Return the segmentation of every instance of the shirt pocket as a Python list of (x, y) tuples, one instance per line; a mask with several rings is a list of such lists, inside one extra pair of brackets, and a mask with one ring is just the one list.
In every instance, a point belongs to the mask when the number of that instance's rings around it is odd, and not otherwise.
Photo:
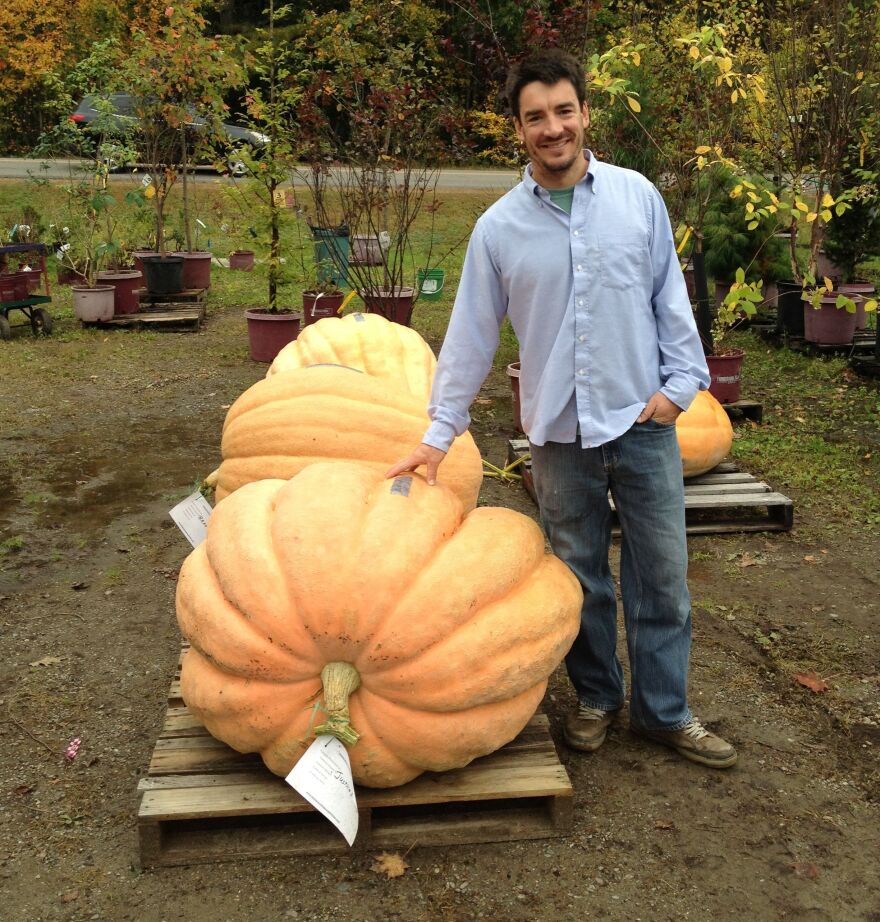
[(647, 243), (643, 235), (631, 233), (605, 237), (600, 241), (599, 249), (602, 283), (607, 289), (622, 290), (630, 289), (634, 286), (642, 286), (650, 280), (650, 261)]

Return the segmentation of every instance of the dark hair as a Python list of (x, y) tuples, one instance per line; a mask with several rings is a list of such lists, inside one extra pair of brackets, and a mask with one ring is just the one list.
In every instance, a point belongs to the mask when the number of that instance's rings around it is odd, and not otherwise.
[(519, 119), (519, 99), (522, 88), (527, 84), (537, 81), (551, 86), (562, 80), (568, 80), (574, 87), (579, 105), (583, 105), (586, 100), (586, 81), (583, 68), (574, 56), (558, 48), (551, 48), (534, 52), (513, 66), (508, 74), (505, 87), (505, 93), (511, 115)]

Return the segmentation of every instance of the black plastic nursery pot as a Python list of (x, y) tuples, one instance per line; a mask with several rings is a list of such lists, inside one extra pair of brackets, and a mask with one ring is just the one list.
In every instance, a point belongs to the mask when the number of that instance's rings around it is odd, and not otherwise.
[(144, 256), (142, 260), (144, 268), (145, 282), (148, 291), (152, 294), (175, 294), (183, 290), (183, 278), (184, 260), (183, 256), (157, 256)]

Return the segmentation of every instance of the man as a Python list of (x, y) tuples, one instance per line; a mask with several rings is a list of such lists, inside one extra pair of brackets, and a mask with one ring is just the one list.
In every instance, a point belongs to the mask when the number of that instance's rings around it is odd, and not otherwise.
[(585, 594), (580, 633), (565, 661), (580, 706), (564, 723), (565, 742), (587, 753), (598, 749), (624, 699), (623, 673), (616, 652), (616, 597), (609, 561), (611, 515), (606, 493), (611, 489), (622, 527), (621, 582), (631, 679), (630, 726), (634, 732), (671, 747), (692, 761), (721, 769), (733, 765), (738, 755), (731, 745), (703, 728), (688, 710), (686, 693), (691, 627), (681, 463), (674, 420), (710, 380), (678, 262), (667, 212), (657, 189), (639, 174), (599, 162), (584, 145), (589, 120), (583, 70), (571, 55), (548, 49), (514, 67), (506, 88), (515, 130), (531, 159), (522, 182), (480, 216), (470, 241), (453, 312), (439, 360), (429, 411), (432, 421), (419, 447), (387, 472), (389, 477), (425, 465), (429, 484), (453, 439), (469, 426), (468, 408), (490, 369), (504, 316), (509, 316), (519, 341), (521, 416), (530, 441), (533, 475), (542, 521), (553, 549), (578, 576)]

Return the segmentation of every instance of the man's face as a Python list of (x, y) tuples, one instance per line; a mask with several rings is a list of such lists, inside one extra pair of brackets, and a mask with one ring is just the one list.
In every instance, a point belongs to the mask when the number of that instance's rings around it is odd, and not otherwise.
[(583, 155), (586, 129), (590, 123), (587, 105), (578, 103), (576, 91), (571, 82), (565, 79), (551, 85), (536, 81), (526, 84), (521, 90), (519, 100), (519, 117), (514, 117), (514, 124), (518, 138), (524, 143), (533, 166), (533, 176), (539, 184), (551, 187), (565, 187), (577, 181), (583, 173)]

